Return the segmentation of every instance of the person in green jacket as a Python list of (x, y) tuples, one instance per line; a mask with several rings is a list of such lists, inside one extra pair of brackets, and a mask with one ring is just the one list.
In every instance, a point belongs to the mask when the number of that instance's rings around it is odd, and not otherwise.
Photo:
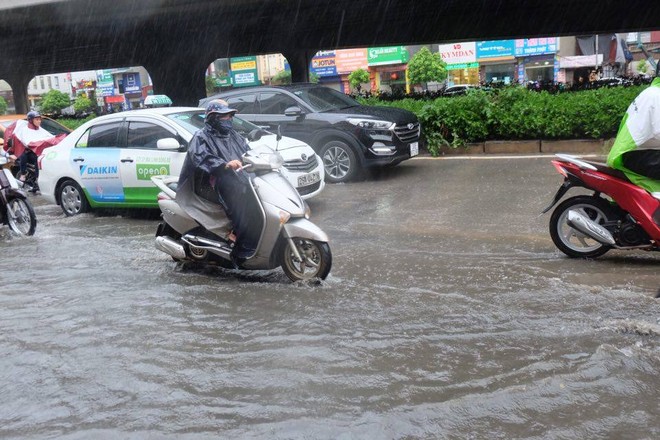
[(656, 77), (649, 86), (636, 97), (627, 110), (620, 125), (615, 141), (606, 161), (610, 167), (623, 171), (630, 181), (652, 193), (660, 193), (660, 68), (656, 68)]

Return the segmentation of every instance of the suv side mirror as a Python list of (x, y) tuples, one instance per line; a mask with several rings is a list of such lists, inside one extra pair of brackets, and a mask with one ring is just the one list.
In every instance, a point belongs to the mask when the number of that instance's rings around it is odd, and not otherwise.
[(178, 141), (174, 138), (162, 138), (164, 139), (159, 139), (157, 142), (157, 149), (162, 150), (178, 150), (181, 146)]
[(285, 113), (284, 111), (285, 116), (292, 117), (299, 117), (304, 116), (304, 113), (300, 107), (296, 106), (294, 106), (286, 108)]

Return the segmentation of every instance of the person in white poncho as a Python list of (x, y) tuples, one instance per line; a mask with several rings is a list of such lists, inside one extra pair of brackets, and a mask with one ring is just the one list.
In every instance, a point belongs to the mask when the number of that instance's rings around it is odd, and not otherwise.
[(639, 94), (630, 105), (622, 121), (614, 143), (607, 159), (608, 166), (623, 171), (630, 181), (652, 193), (660, 193), (660, 76), (656, 75), (650, 86)]

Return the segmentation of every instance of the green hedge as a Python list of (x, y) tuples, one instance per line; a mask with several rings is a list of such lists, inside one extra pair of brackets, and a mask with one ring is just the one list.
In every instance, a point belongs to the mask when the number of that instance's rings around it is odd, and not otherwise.
[(390, 102), (381, 101), (374, 97), (362, 99), (364, 104), (391, 106), (406, 109), (415, 113), (420, 120), (430, 153), (437, 156), (441, 147), (446, 146), (457, 148), (473, 142), (482, 142), (487, 140), (566, 139), (588, 138), (599, 139), (614, 136), (626, 110), (632, 101), (646, 86), (630, 86), (554, 94), (533, 91), (520, 87), (510, 87), (492, 91), (474, 90), (466, 95), (425, 100), (406, 99)]
[(66, 118), (62, 117), (57, 119), (57, 122), (72, 130), (77, 128), (86, 122), (97, 117), (93, 114), (83, 119), (70, 118)]

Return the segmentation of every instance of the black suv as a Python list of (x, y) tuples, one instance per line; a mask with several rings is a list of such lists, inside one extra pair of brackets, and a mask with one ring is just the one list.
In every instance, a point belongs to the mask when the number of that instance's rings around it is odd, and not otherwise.
[(311, 145), (324, 162), (326, 180), (330, 182), (344, 182), (355, 176), (361, 168), (377, 166), (393, 166), (419, 153), (420, 141), (420, 124), (415, 114), (406, 110), (387, 107), (365, 106), (345, 94), (330, 88), (314, 84), (296, 84), (285, 86), (265, 86), (237, 89), (200, 100), (200, 107), (215, 98), (225, 99), (231, 107), (238, 110), (242, 118), (270, 131), (276, 132), (279, 126), (282, 135), (299, 139)]

